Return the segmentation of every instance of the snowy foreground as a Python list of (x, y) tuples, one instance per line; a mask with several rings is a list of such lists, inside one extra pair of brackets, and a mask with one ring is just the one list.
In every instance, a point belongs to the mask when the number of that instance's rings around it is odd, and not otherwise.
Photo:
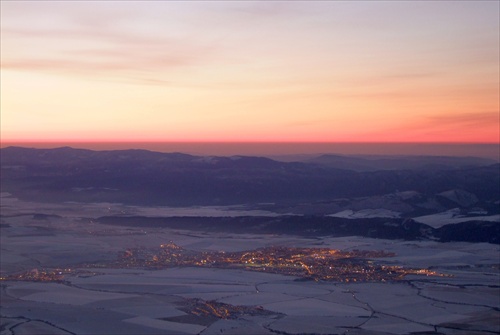
[[(98, 268), (85, 270), (93, 274), (77, 273), (67, 276), (63, 282), (42, 282), (1, 280), (1, 334), (383, 334), (494, 334), (500, 332), (500, 299), (499, 246), (490, 244), (393, 241), (355, 237), (331, 238), (327, 237), (314, 239), (283, 235), (209, 234), (167, 229), (143, 229), (112, 227), (100, 224), (81, 224), (79, 212), (73, 218), (69, 213), (58, 213), (59, 217), (37, 218), (30, 214), (3, 217), (1, 232), (1, 277), (31, 269), (71, 267), (77, 269), (80, 264), (114, 259), (118, 253), (128, 248), (155, 247), (170, 240), (187, 249), (203, 251), (212, 250), (237, 251), (277, 245), (281, 246), (330, 248), (348, 251), (354, 249), (391, 251), (397, 256), (375, 260), (379, 263), (429, 269), (453, 276), (442, 277), (408, 276), (404, 281), (394, 282), (348, 283), (303, 281), (289, 276), (232, 269), (198, 268), (192, 267), (151, 270), (133, 268), (123, 269)], [(209, 301), (236, 306), (247, 306), (258, 312), (245, 312), (229, 318), (193, 317), (188, 310), (193, 301)]]

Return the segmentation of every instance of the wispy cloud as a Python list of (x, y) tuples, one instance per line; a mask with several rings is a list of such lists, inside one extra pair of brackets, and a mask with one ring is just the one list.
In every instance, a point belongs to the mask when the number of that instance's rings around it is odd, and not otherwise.
[(269, 17), (286, 16), (292, 13), (300, 13), (300, 8), (294, 5), (294, 3), (278, 1), (255, 1), (253, 2), (236, 2), (232, 3), (228, 8), (227, 6), (228, 11), (239, 14), (243, 14), (249, 16), (253, 16), (261, 19)]
[(15, 28), (2, 28), (2, 35), (6, 37), (34, 39), (51, 40), (58, 40), (78, 42), (83, 42), (86, 40), (96, 42), (105, 42), (113, 44), (126, 45), (149, 45), (169, 42), (173, 41), (164, 35), (162, 38), (121, 31), (116, 31), (112, 29), (99, 29), (96, 27), (70, 28), (66, 28), (56, 29), (55, 28), (47, 29)]
[(491, 112), (486, 112), (450, 114), (439, 115), (429, 116), (425, 118), (423, 124), (429, 126), (433, 125), (437, 127), (471, 127), (496, 125), (498, 126), (500, 122), (500, 111), (489, 111)]
[(210, 54), (216, 47), (212, 45), (207, 46), (191, 41), (175, 38), (130, 34), (124, 32), (87, 30), (44, 30), (46, 31), (5, 29), (2, 33), (3, 37), (19, 40), (29, 43), (34, 40), (39, 40), (46, 44), (48, 50), (43, 50), (39, 53), (24, 53), (13, 57), (3, 56), (1, 67), (7, 69), (30, 71), (40, 71), (70, 75), (74, 74), (90, 76), (109, 75), (123, 75), (125, 71), (144, 72), (154, 79), (155, 85), (165, 79), (160, 77), (170, 70), (178, 68), (192, 67), (203, 64), (210, 58)]
[[(20, 71), (40, 72), (90, 77), (103, 78), (120, 78), (124, 79), (144, 76), (144, 83), (158, 84), (171, 81), (170, 75), (173, 70), (201, 67), (210, 61), (213, 51), (217, 49), (216, 43), (201, 40), (194, 34), (169, 28), (168, 21), (162, 21), (160, 17), (151, 17), (152, 22), (147, 21), (133, 10), (142, 11), (145, 7), (133, 2), (122, 7), (115, 4), (96, 4), (97, 8), (93, 11), (93, 7), (83, 4), (45, 3), (44, 10), (36, 12), (37, 4), (30, 6), (26, 4), (9, 4), (6, 12), (10, 13), (2, 23), (2, 48), (9, 53), (2, 52), (1, 68)], [(164, 4), (156, 3), (152, 5), (161, 9)], [(28, 18), (32, 18), (32, 24), (25, 24)]]

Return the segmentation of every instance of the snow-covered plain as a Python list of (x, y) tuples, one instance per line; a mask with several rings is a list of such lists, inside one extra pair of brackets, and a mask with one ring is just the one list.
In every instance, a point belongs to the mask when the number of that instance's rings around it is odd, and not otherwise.
[(414, 218), (415, 221), (423, 223), (428, 225), (434, 228), (439, 228), (445, 225), (458, 223), (476, 220), (477, 221), (483, 221), (496, 222), (500, 224), (500, 214), (493, 215), (471, 216), (467, 216), (460, 214), (460, 210), (457, 208), (453, 209), (439, 213)]
[[(126, 248), (155, 247), (170, 240), (187, 249), (236, 251), (276, 245), (300, 247), (325, 247), (344, 250), (382, 250), (393, 252), (397, 256), (373, 260), (385, 264), (434, 269), (451, 277), (433, 277), (411, 276), (399, 282), (348, 283), (303, 281), (289, 276), (232, 269), (199, 268), (137, 269), (85, 268), (99, 274), (92, 276), (67, 275), (64, 283), (51, 282), (1, 281), (1, 334), (276, 334), (408, 334), (422, 332), (429, 334), (485, 334), (500, 333), (500, 297), (499, 246), (485, 243), (442, 243), (431, 241), (402, 241), (349, 237), (338, 238), (324, 237), (315, 239), (284, 235), (221, 234), (165, 229), (144, 229), (101, 225), (89, 222), (83, 226), (80, 218), (84, 208), (74, 214), (51, 207), (48, 212), (61, 216), (37, 221), (26, 207), (16, 212), (26, 215), (3, 217), (0, 239), (1, 247), (1, 276), (37, 268), (71, 267), (77, 269), (79, 264), (110, 260)], [(228, 319), (193, 319), (185, 308), (198, 299), (239, 306), (255, 307), (266, 313), (244, 313)], [(16, 210), (14, 202), (9, 204), (11, 210)], [(43, 205), (37, 204), (37, 210), (43, 210)], [(91, 212), (104, 209), (93, 207)]]

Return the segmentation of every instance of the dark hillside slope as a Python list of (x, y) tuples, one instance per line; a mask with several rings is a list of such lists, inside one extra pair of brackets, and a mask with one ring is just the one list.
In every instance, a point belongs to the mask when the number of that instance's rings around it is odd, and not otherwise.
[(2, 192), (8, 192), (19, 198), (44, 201), (121, 202), (127, 204), (158, 205), (223, 205), (247, 203), (278, 202), (297, 203), (303, 201), (320, 201), (341, 198), (371, 196), (409, 190), (432, 195), (452, 189), (460, 189), (473, 194), (481, 201), (495, 201), (500, 199), (499, 165), (449, 170), (418, 170), (370, 171), (362, 172), (336, 169), (315, 164), (278, 162), (267, 158), (238, 156), (230, 157), (204, 157), (175, 153), (162, 153), (138, 150), (96, 151), (67, 148), (49, 149), (33, 149), (10, 147), (0, 150)]
[(349, 219), (319, 216), (244, 217), (152, 217), (130, 216), (108, 216), (95, 219), (101, 224), (145, 228), (166, 228), (208, 232), (215, 232), (263, 234), (281, 234), (311, 237), (331, 236), (335, 237), (352, 236), (360, 236), (372, 238), (407, 240), (432, 240), (444, 242), (458, 241), (465, 242), (483, 242), (500, 244), (500, 224), (492, 222), (471, 221), (458, 224), (450, 224), (437, 229), (410, 219), (392, 219), (382, 218), (360, 219)]

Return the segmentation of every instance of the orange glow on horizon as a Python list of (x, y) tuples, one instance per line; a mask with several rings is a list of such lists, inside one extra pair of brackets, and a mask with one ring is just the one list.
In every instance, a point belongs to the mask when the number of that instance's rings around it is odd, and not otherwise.
[(500, 143), (500, 2), (487, 2), (160, 2), (23, 2), (2, 2), (1, 21), (1, 64), (0, 139), (2, 143), (15, 142), (128, 142), (317, 143)]

